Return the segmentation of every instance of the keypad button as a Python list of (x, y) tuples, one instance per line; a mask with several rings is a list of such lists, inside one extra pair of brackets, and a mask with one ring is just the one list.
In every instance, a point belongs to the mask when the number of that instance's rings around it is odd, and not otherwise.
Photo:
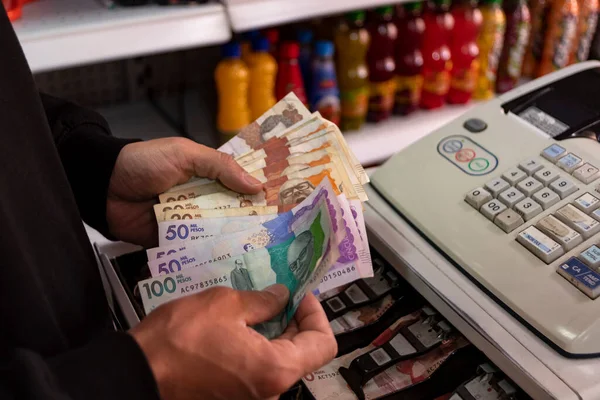
[(533, 194), (533, 199), (542, 206), (543, 209), (546, 210), (554, 205), (560, 201), (560, 196), (550, 189), (549, 188), (545, 188)]
[(532, 195), (536, 192), (542, 189), (544, 186), (541, 182), (532, 177), (529, 177), (519, 183), (516, 187), (523, 193), (527, 196), (531, 196)]
[(583, 160), (579, 157), (572, 153), (568, 153), (568, 154), (561, 158), (557, 161), (556, 165), (570, 174), (582, 164)]
[(512, 168), (505, 172), (502, 176), (502, 178), (508, 182), (511, 186), (514, 186), (527, 177), (527, 174), (521, 170), (517, 168)]
[(470, 118), (472, 119), (469, 119), (463, 124), (464, 128), (473, 133), (479, 133), (483, 131), (487, 128), (487, 125), (483, 120), (475, 118)]
[(592, 299), (597, 298), (600, 294), (600, 274), (589, 268), (582, 262), (578, 259), (573, 257), (557, 268), (557, 272), (578, 289)]
[(567, 205), (559, 209), (555, 214), (556, 217), (568, 226), (580, 233), (584, 239), (587, 239), (600, 231), (600, 222), (587, 215), (570, 204)]
[(525, 160), (519, 164), (519, 168), (529, 175), (531, 176), (532, 175), (539, 170), (543, 168), (543, 166), (541, 162), (538, 158), (532, 158)]
[(541, 155), (546, 159), (549, 161), (554, 163), (566, 153), (566, 149), (556, 144), (553, 144), (542, 151)]
[(488, 202), (481, 207), (480, 212), (490, 220), (493, 221), (496, 216), (508, 208), (498, 200), (495, 199)]
[(545, 186), (547, 186), (555, 180), (559, 178), (559, 174), (557, 170), (548, 168), (543, 168), (534, 174), (534, 177), (541, 182)]
[(520, 201), (526, 197), (522, 192), (517, 189), (513, 188), (509, 188), (503, 192), (497, 198), (508, 207), (511, 208)]
[(593, 211), (591, 215), (592, 217), (598, 221), (600, 221), (600, 209), (596, 209), (598, 210)]
[(576, 231), (568, 227), (552, 215), (548, 215), (540, 220), (536, 225), (539, 230), (557, 242), (567, 251), (569, 251), (584, 241), (583, 240), (582, 236)]
[(600, 200), (596, 197), (589, 193), (585, 193), (585, 194), (576, 199), (573, 203), (576, 207), (585, 213), (589, 214), (600, 206)]
[(510, 209), (506, 209), (506, 210), (496, 216), (494, 223), (508, 234), (524, 223), (524, 221), (522, 217), (514, 211)]
[(600, 170), (596, 167), (586, 162), (584, 165), (578, 168), (573, 172), (573, 176), (577, 179), (586, 184), (592, 183), (600, 177)]
[(592, 268), (597, 270), (600, 265), (600, 247), (594, 245), (582, 252), (579, 258), (587, 265)]
[(533, 218), (539, 214), (543, 211), (542, 206), (535, 201), (528, 197), (515, 205), (514, 209), (518, 214), (522, 216), (525, 221), (527, 221)]
[(482, 205), (492, 199), (492, 195), (487, 191), (483, 188), (479, 187), (468, 193), (465, 198), (466, 202), (478, 210), (480, 209)]
[(561, 199), (563, 199), (568, 196), (572, 194), (578, 190), (578, 188), (571, 179), (562, 177), (557, 180), (551, 183), (549, 187), (559, 195)]
[(501, 192), (505, 190), (510, 187), (509, 183), (504, 180), (500, 178), (496, 178), (491, 181), (486, 183), (485, 186), (486, 190), (488, 190), (495, 198)]
[(564, 254), (564, 250), (562, 246), (544, 234), (534, 226), (531, 226), (518, 234), (517, 241), (539, 258), (547, 264), (550, 264)]

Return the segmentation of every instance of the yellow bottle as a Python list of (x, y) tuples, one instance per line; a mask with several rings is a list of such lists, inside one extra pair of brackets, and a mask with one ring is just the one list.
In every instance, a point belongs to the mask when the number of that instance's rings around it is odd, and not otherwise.
[(250, 123), (250, 112), (248, 103), (249, 72), (245, 63), (240, 59), (241, 55), (241, 48), (239, 44), (234, 42), (224, 46), (223, 51), (223, 59), (217, 66), (215, 73), (215, 79), (217, 87), (218, 99), (218, 106), (217, 127), (222, 136), (221, 139), (224, 142), (236, 135), (239, 131)]
[(502, 0), (484, 0), (480, 8), (483, 20), (477, 42), (479, 49), (479, 55), (478, 59), (479, 71), (475, 89), (472, 97), (477, 100), (484, 100), (491, 99), (494, 95), (496, 84), (496, 76), (499, 59), (502, 51), (506, 26), (506, 19), (504, 11), (502, 9)]
[(278, 67), (277, 62), (269, 52), (270, 48), (270, 41), (266, 38), (258, 38), (253, 43), (253, 52), (249, 59), (249, 72), (250, 76), (249, 95), (250, 118), (252, 122), (257, 119), (276, 104), (275, 89), (275, 84)]

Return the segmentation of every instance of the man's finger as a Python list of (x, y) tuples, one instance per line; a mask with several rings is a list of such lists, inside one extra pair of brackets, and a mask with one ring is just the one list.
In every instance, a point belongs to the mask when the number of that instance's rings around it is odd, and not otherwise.
[(285, 285), (277, 284), (269, 287), (262, 291), (245, 291), (241, 293), (244, 310), (245, 320), (248, 325), (251, 326), (270, 320), (282, 312), (289, 300), (289, 291)]
[(206, 177), (210, 179), (217, 179), (230, 189), (236, 192), (254, 194), (259, 192), (262, 188), (262, 184), (245, 171), (232, 157), (222, 152), (201, 145), (197, 145), (191, 155), (191, 161), (194, 167), (194, 172), (197, 176)]

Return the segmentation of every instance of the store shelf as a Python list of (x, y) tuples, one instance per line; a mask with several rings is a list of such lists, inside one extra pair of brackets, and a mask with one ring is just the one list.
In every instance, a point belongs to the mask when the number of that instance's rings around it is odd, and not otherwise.
[(327, 1), (311, 0), (225, 0), (233, 31), (238, 32), (297, 21), (309, 18), (339, 13), (351, 10), (368, 8), (402, 2), (397, 0), (331, 0)]
[(38, 72), (129, 57), (227, 42), (231, 36), (224, 7), (220, 4), (191, 5), (187, 6), (144, 6), (107, 9), (97, 0), (41, 0), (24, 6), (22, 18), (13, 24), (31, 68), (33, 72)]
[(363, 166), (370, 166), (380, 164), (398, 151), (456, 118), (473, 107), (475, 103), (465, 105), (455, 106), (447, 106), (438, 110), (420, 111), (405, 117), (394, 117), (387, 121), (376, 124), (366, 124), (361, 130), (343, 132), (347, 142)]

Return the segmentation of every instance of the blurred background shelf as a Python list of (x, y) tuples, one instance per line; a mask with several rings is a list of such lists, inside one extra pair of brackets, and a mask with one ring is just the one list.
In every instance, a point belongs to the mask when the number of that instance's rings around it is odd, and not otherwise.
[(227, 8), (232, 29), (236, 32), (240, 32), (252, 29), (257, 29), (311, 18), (339, 13), (357, 9), (370, 8), (404, 2), (397, 0), (275, 0), (223, 0)]
[(225, 43), (232, 37), (225, 9), (221, 4), (190, 5), (184, 6), (158, 6), (154, 5), (108, 9), (97, 0), (44, 0), (23, 6), (23, 17), (13, 24), (31, 68), (34, 73), (74, 66), (181, 49)]

